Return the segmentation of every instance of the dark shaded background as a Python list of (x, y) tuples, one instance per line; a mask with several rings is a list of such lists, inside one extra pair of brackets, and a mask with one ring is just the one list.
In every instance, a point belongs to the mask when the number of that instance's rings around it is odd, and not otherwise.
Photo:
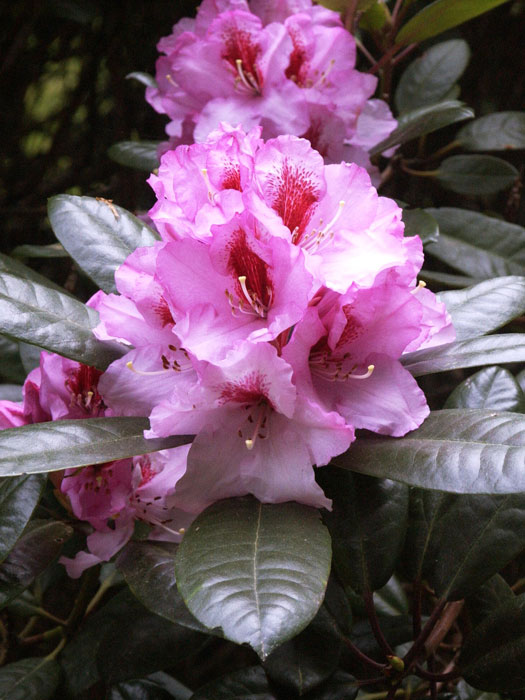
[[(154, 72), (157, 40), (170, 32), (172, 24), (181, 17), (194, 13), (197, 2), (174, 0), (131, 0), (124, 2), (109, 0), (20, 0), (3, 4), (0, 13), (0, 71), (2, 167), (0, 174), (1, 250), (6, 253), (22, 243), (52, 243), (54, 239), (45, 218), (46, 198), (64, 192), (106, 197), (129, 209), (147, 209), (153, 202), (143, 173), (122, 167), (107, 158), (107, 149), (116, 141), (136, 138), (163, 139), (166, 118), (155, 113), (144, 100), (144, 88), (138, 82), (124, 79), (133, 70)], [(525, 107), (525, 1), (515, 0), (462, 26), (458, 31), (470, 44), (473, 54), (470, 66), (462, 80), (462, 98), (474, 107), (477, 114)], [(449, 140), (451, 134), (446, 131), (432, 137), (436, 146)], [(429, 187), (428, 179), (412, 192), (413, 198), (424, 194), (419, 187)], [(45, 272), (52, 263), (31, 262)], [(520, 165), (523, 153), (512, 156), (515, 164)], [(448, 195), (443, 195), (443, 203), (456, 204)], [(521, 213), (513, 215), (515, 220), (525, 219), (522, 206)], [(400, 196), (389, 187), (385, 194)]]

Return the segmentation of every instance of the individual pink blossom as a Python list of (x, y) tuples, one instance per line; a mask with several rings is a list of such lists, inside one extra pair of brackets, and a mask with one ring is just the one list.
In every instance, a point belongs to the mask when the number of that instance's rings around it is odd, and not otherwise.
[(190, 392), (174, 392), (170, 399), (159, 404), (151, 415), (151, 435), (157, 436), (195, 432), (197, 436), (189, 452), (187, 472), (178, 483), (172, 502), (196, 513), (217, 499), (251, 493), (264, 502), (278, 502), (293, 500), (319, 507), (331, 505), (315, 482), (312, 464), (322, 465), (328, 463), (332, 456), (346, 450), (353, 438), (353, 431), (340, 416), (311, 405), (306, 396), (299, 396), (293, 383), (291, 366), (280, 357), (275, 347), (267, 343), (254, 344), (247, 342), (230, 352), (220, 364), (208, 366)]
[(200, 142), (223, 121), (248, 128), (260, 124), (265, 139), (282, 134), (304, 136), (330, 162), (341, 162), (347, 143), (359, 160), (371, 167), (366, 152), (390, 133), (397, 126), (386, 104), (379, 100), (369, 100), (376, 87), (376, 77), (355, 70), (356, 49), (353, 37), (345, 30), (337, 13), (304, 0), (253, 2), (204, 0), (194, 21), (183, 20), (174, 26), (172, 35), (159, 41), (158, 48), (163, 55), (158, 59), (156, 69), (157, 86), (146, 88), (146, 98), (155, 110), (168, 115), (171, 120), (166, 129), (173, 146), (189, 142), (191, 137)]

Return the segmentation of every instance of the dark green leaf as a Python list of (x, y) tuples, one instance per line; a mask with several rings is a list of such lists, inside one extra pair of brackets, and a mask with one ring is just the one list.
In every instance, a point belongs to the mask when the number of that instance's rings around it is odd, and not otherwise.
[(525, 338), (523, 334), (503, 334), (499, 335), (492, 335), (450, 343), (432, 348), (415, 351), (402, 356), (402, 364), (415, 376), (419, 376), (454, 369), (525, 361)]
[[(422, 573), (440, 598), (458, 600), (472, 594), (483, 583), (520, 553), (525, 535), (525, 494), (514, 494), (502, 496), (480, 495), (459, 495), (446, 494), (436, 499), (432, 497), (428, 500), (424, 494), (419, 496), (421, 501), (420, 512), (428, 513), (424, 519), (433, 525), (427, 529), (424, 546), (424, 559), (422, 563)], [(429, 514), (427, 509), (429, 504), (432, 506)]]
[(459, 660), (459, 666), (466, 681), (477, 689), (498, 692), (511, 692), (525, 689), (525, 593), (499, 608), (479, 624), (466, 639)]
[(403, 209), (403, 221), (405, 225), (405, 236), (412, 236), (417, 235), (421, 238), (423, 245), (437, 241), (439, 234), (439, 228), (436, 220), (427, 212), (421, 209)]
[(327, 496), (333, 499), (333, 510), (323, 515), (331, 535), (335, 568), (342, 583), (358, 593), (369, 592), (382, 588), (391, 577), (403, 544), (407, 524), (408, 510), (408, 489), (403, 485), (393, 481), (375, 479), (335, 469), (325, 468), (320, 470), (317, 477)]
[(149, 421), (145, 418), (117, 417), (106, 417), (81, 420), (66, 420), (41, 423), (0, 431), (0, 476), (12, 476), (20, 474), (32, 474), (102, 463), (186, 444), (191, 441), (191, 436), (175, 436), (167, 438), (148, 440), (143, 437), (143, 431), (149, 428)]
[(500, 574), (495, 574), (482, 585), (468, 598), (466, 602), (468, 609), (469, 615), (475, 626), (489, 615), (502, 606), (517, 599), (509, 585)]
[(41, 521), (20, 538), (5, 560), (0, 566), (0, 605), (4, 606), (32, 583), (36, 577), (50, 565), (60, 553), (63, 543), (72, 535), (73, 529), (61, 522), (49, 521)]
[(71, 256), (101, 289), (108, 293), (116, 291), (114, 276), (115, 271), (137, 247), (153, 245), (158, 239), (157, 235), (139, 219), (125, 209), (116, 206), (109, 200), (69, 195), (52, 196), (48, 204), (48, 214), (54, 233)]
[(72, 298), (72, 296), (62, 288), (47, 278), (41, 275), (19, 261), (6, 255), (0, 253), (0, 273), (9, 273), (21, 278), (58, 291)]
[(314, 619), (307, 628), (295, 637), (282, 645), (267, 658), (264, 667), (269, 678), (281, 687), (287, 688), (294, 694), (301, 696), (318, 686), (334, 672), (338, 664), (341, 645), (340, 636), (329, 613), (322, 606)]
[(126, 79), (132, 79), (136, 80), (141, 83), (147, 87), (157, 87), (156, 81), (154, 77), (146, 72), (135, 71), (126, 75)]
[(521, 388), (512, 374), (506, 370), (499, 367), (488, 367), (469, 377), (456, 387), (445, 403), (444, 408), (488, 408), (500, 411), (521, 411), (525, 406), (525, 400)]
[(54, 697), (60, 680), (60, 667), (55, 659), (33, 657), (20, 660), (0, 668), (0, 700), (49, 700)]
[(0, 384), (0, 400), (10, 400), (8, 401), (18, 402), (22, 401), (23, 396), (22, 391), (22, 386), (14, 384)]
[(338, 669), (329, 679), (305, 696), (305, 700), (354, 700), (358, 691), (358, 687), (356, 683), (356, 679), (348, 673)]
[(446, 306), (451, 316), (456, 333), (456, 340), (478, 337), (502, 327), (515, 318), (525, 313), (525, 277), (509, 276), (485, 281), (464, 290), (439, 293), (438, 297)]
[(42, 245), (33, 245), (27, 244), (18, 246), (12, 250), (11, 254), (15, 257), (24, 258), (59, 258), (68, 257), (68, 254), (59, 243), (44, 246)]
[(432, 283), (436, 283), (439, 285), (452, 288), (463, 288), (474, 284), (480, 280), (469, 277), (444, 273), (423, 269), (420, 272), (419, 277), (424, 280)]
[[(88, 616), (69, 644), (65, 648), (60, 656), (69, 691), (75, 697), (87, 690), (100, 678), (98, 663), (110, 682), (117, 682), (146, 675), (165, 666), (172, 666), (178, 658), (183, 658), (186, 652), (184, 647), (172, 646), (185, 641), (179, 634), (189, 633), (192, 637), (184, 639), (189, 642), (187, 652), (193, 651), (193, 640), (202, 636), (172, 624), (146, 610), (132, 594), (126, 589), (113, 597), (96, 612)], [(144, 645), (144, 657), (140, 660), (140, 653), (137, 648), (141, 641)], [(118, 630), (126, 630), (129, 638), (129, 646), (123, 635)], [(114, 648), (113, 644), (118, 642), (115, 633), (122, 643), (122, 648)], [(112, 662), (116, 667), (113, 673), (108, 667)], [(105, 661), (101, 660), (105, 652), (110, 657)], [(168, 648), (164, 649), (160, 643), (168, 643)], [(162, 636), (162, 640), (156, 638), (157, 631)], [(135, 661), (136, 666), (130, 669)], [(131, 675), (126, 678), (129, 671)]]
[(475, 212), (456, 208), (432, 209), (426, 210), (439, 222), (440, 236), (438, 241), (428, 246), (427, 251), (452, 267), (475, 278), (490, 278), (508, 275), (525, 275), (525, 228)]
[(22, 364), (20, 357), (18, 343), (4, 336), (0, 335), (0, 375), (6, 380), (21, 384), (25, 380), (26, 372)]
[(435, 0), (421, 10), (404, 25), (396, 36), (396, 44), (403, 45), (419, 42), (442, 33), (451, 28), (459, 25), (466, 21), (484, 13), (493, 8), (506, 2), (508, 0)]
[(150, 612), (136, 601), (135, 605), (129, 607), (127, 613), (118, 618), (118, 623), (107, 627), (101, 635), (96, 654), (96, 664), (101, 677), (110, 684), (135, 678), (143, 677), (151, 673), (164, 670), (171, 667), (176, 661), (180, 661), (200, 650), (207, 637), (200, 633), (172, 623), (165, 619)]
[(410, 489), (410, 501), (408, 527), (403, 555), (403, 566), (408, 577), (415, 581), (422, 581), (423, 571), (428, 544), (433, 534), (433, 530), (436, 524), (441, 504), (448, 494), (439, 491), (435, 491), (414, 488)]
[(0, 278), (0, 329), (3, 334), (14, 339), (27, 342), (77, 361), (103, 369), (123, 354), (123, 348), (116, 343), (98, 341), (91, 330), (98, 324), (98, 313), (66, 294), (29, 280), (7, 273), (1, 273)]
[(506, 189), (512, 185), (519, 176), (519, 173), (515, 167), (506, 161), (489, 155), (457, 155), (446, 159), (441, 163), (435, 177), (443, 187), (459, 194), (476, 195), (492, 194)]
[(122, 141), (112, 145), (108, 150), (108, 154), (111, 159), (119, 164), (148, 172), (151, 172), (159, 166), (158, 148), (161, 143), (160, 141)]
[(124, 577), (131, 590), (144, 606), (153, 612), (171, 621), (193, 629), (197, 631), (209, 631), (198, 622), (188, 610), (177, 589), (175, 577), (175, 556), (178, 546), (169, 543), (135, 542), (131, 541), (122, 551), (117, 561), (117, 567)]
[(444, 99), (449, 91), (464, 72), (470, 58), (470, 50), (468, 44), (462, 39), (453, 39), (435, 45), (428, 49), (423, 55), (412, 62), (401, 76), (395, 95), (395, 101), (398, 111), (403, 112), (413, 110), (423, 106), (433, 104)]
[(409, 610), (409, 605), (407, 596), (399, 579), (394, 574), (385, 585), (374, 593), (374, 601), (377, 612), (382, 615), (395, 615), (408, 614)]
[(370, 155), (377, 155), (392, 147), (406, 142), (425, 134), (433, 132), (450, 124), (474, 117), (472, 110), (461, 102), (454, 100), (449, 100), (437, 104), (423, 107), (406, 113), (399, 118), (397, 128), (384, 140), (370, 150)]
[(108, 696), (108, 700), (189, 700), (192, 696), (192, 691), (167, 674), (162, 672), (149, 675), (149, 678), (128, 681), (120, 683), (112, 688)]
[(331, 560), (330, 538), (316, 510), (296, 503), (262, 504), (252, 498), (238, 498), (221, 501), (209, 507), (194, 521), (180, 544), (176, 559), (176, 574), (179, 590), (190, 610), (200, 622), (210, 628), (222, 627), (225, 637), (237, 643), (248, 642), (263, 660), (278, 646), (300, 632), (314, 617), (322, 601), (327, 583)]
[(268, 682), (263, 668), (257, 666), (240, 670), (211, 682), (202, 687), (192, 695), (191, 700), (276, 700), (268, 685)]
[(402, 438), (371, 437), (358, 439), (345, 454), (335, 458), (334, 463), (338, 466), (378, 477), (394, 479), (418, 487), (459, 493), (486, 494), (525, 492), (525, 419), (521, 414), (503, 412), (499, 413), (484, 409), (450, 409), (432, 412), (421, 427)]
[[(21, 535), (39, 501), (46, 478), (39, 475), (34, 476), (24, 476), (12, 479), (0, 479), (0, 561), (4, 561)], [(1, 434), (8, 431), (0, 431)]]
[(455, 138), (465, 150), (474, 151), (525, 149), (525, 112), (510, 111), (489, 114), (475, 120), (461, 129)]

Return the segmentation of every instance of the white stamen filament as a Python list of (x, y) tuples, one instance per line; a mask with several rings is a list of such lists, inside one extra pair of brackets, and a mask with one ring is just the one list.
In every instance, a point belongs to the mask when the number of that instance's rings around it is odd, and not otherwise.
[(372, 364), (367, 367), (367, 372), (363, 374), (350, 374), (349, 373), (348, 378), (353, 379), (365, 379), (369, 378), (372, 374), (375, 368), (376, 367)]
[[(331, 240), (334, 236), (333, 228), (340, 217), (345, 206), (346, 202), (342, 200), (338, 203), (338, 208), (335, 214), (329, 222), (321, 230), (314, 229), (304, 236), (301, 245), (304, 249), (309, 250), (319, 248), (320, 244)], [(320, 219), (319, 226), (322, 226), (324, 220)]]
[(260, 435), (259, 431), (264, 428), (266, 424), (267, 414), (267, 404), (263, 403), (260, 408), (259, 413), (251, 438), (245, 440), (246, 447), (250, 452), (253, 448), (257, 440), (257, 437), (266, 437)]
[(137, 370), (133, 365), (133, 361), (126, 362), (126, 367), (130, 370), (136, 374), (143, 376), (152, 376), (161, 375), (168, 371), (167, 369), (164, 369), (156, 371), (147, 371)]
[(415, 288), (411, 290), (411, 294), (415, 294), (422, 289), (426, 287), (426, 283), (424, 281), (420, 280), (418, 284)]
[(205, 182), (208, 189), (208, 198), (211, 204), (214, 205), (215, 203), (215, 195), (212, 191), (211, 184), (209, 179), (208, 172), (206, 168), (202, 168), (201, 170), (201, 174), (202, 174)]
[[(268, 309), (264, 305), (260, 299), (254, 294), (249, 293), (246, 283), (247, 277), (244, 275), (237, 277), (244, 296), (253, 310), (258, 316), (265, 317)], [(272, 289), (269, 290), (269, 298), (270, 296), (268, 307), (271, 306), (272, 296)], [(243, 311), (241, 304), (239, 310)]]
[(244, 72), (242, 59), (237, 59), (235, 60), (238, 76), (238, 80), (251, 92), (259, 93), (259, 89), (257, 85), (253, 76)]

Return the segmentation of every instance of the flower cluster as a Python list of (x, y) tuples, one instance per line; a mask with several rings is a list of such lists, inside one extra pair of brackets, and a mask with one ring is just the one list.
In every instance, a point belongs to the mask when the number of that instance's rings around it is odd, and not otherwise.
[(166, 129), (172, 145), (204, 141), (208, 134), (222, 121), (243, 125), (247, 129), (260, 124), (265, 138), (288, 134), (306, 137), (328, 162), (353, 161), (369, 167), (367, 151), (391, 133), (396, 124), (386, 103), (377, 99), (369, 99), (376, 89), (376, 77), (355, 70), (356, 48), (354, 39), (344, 28), (337, 13), (319, 6), (313, 6), (311, 0), (252, 0), (248, 6), (247, 0), (204, 0), (195, 19), (183, 19), (174, 26), (172, 34), (159, 42), (158, 49), (163, 55), (158, 59), (156, 69), (156, 87), (147, 88), (146, 98), (156, 111), (168, 115), (171, 120)]
[(349, 447), (359, 427), (398, 437), (419, 426), (429, 412), (423, 393), (398, 359), (404, 352), (451, 341), (455, 335), (443, 305), (416, 280), (423, 259), (421, 241), (416, 237), (404, 237), (400, 208), (391, 200), (378, 196), (366, 171), (354, 164), (327, 165), (307, 140), (285, 135), (263, 142), (258, 126), (247, 132), (224, 124), (203, 143), (179, 147), (163, 156), (158, 173), (149, 178), (158, 200), (149, 214), (163, 239), (153, 246), (137, 249), (116, 272), (117, 295), (100, 292), (91, 300), (102, 320), (95, 332), (102, 339), (114, 338), (128, 344), (129, 352), (111, 365), (98, 382), (105, 404), (117, 415), (149, 415), (151, 426), (148, 436), (197, 435), (188, 454), (186, 470), (177, 483), (169, 504), (196, 514), (214, 500), (251, 493), (264, 502), (298, 501), (321, 508), (331, 505), (315, 481), (313, 465), (322, 466)]
[[(179, 529), (190, 521), (190, 517), (169, 503), (177, 481), (184, 472), (189, 445), (143, 456), (54, 473), (50, 476), (57, 489), (57, 496), (78, 519), (88, 522), (94, 530), (87, 538), (88, 552), (81, 551), (73, 559), (61, 557), (71, 577), (78, 577), (84, 569), (100, 562), (109, 560), (131, 538), (137, 519), (151, 526), (150, 538), (174, 541), (181, 539)], [(113, 415), (106, 405), (99, 391), (99, 381), (102, 373), (96, 369), (47, 352), (42, 352), (39, 367), (30, 372), (24, 384), (22, 402), (0, 401), (0, 429), (56, 420), (93, 418)]]

